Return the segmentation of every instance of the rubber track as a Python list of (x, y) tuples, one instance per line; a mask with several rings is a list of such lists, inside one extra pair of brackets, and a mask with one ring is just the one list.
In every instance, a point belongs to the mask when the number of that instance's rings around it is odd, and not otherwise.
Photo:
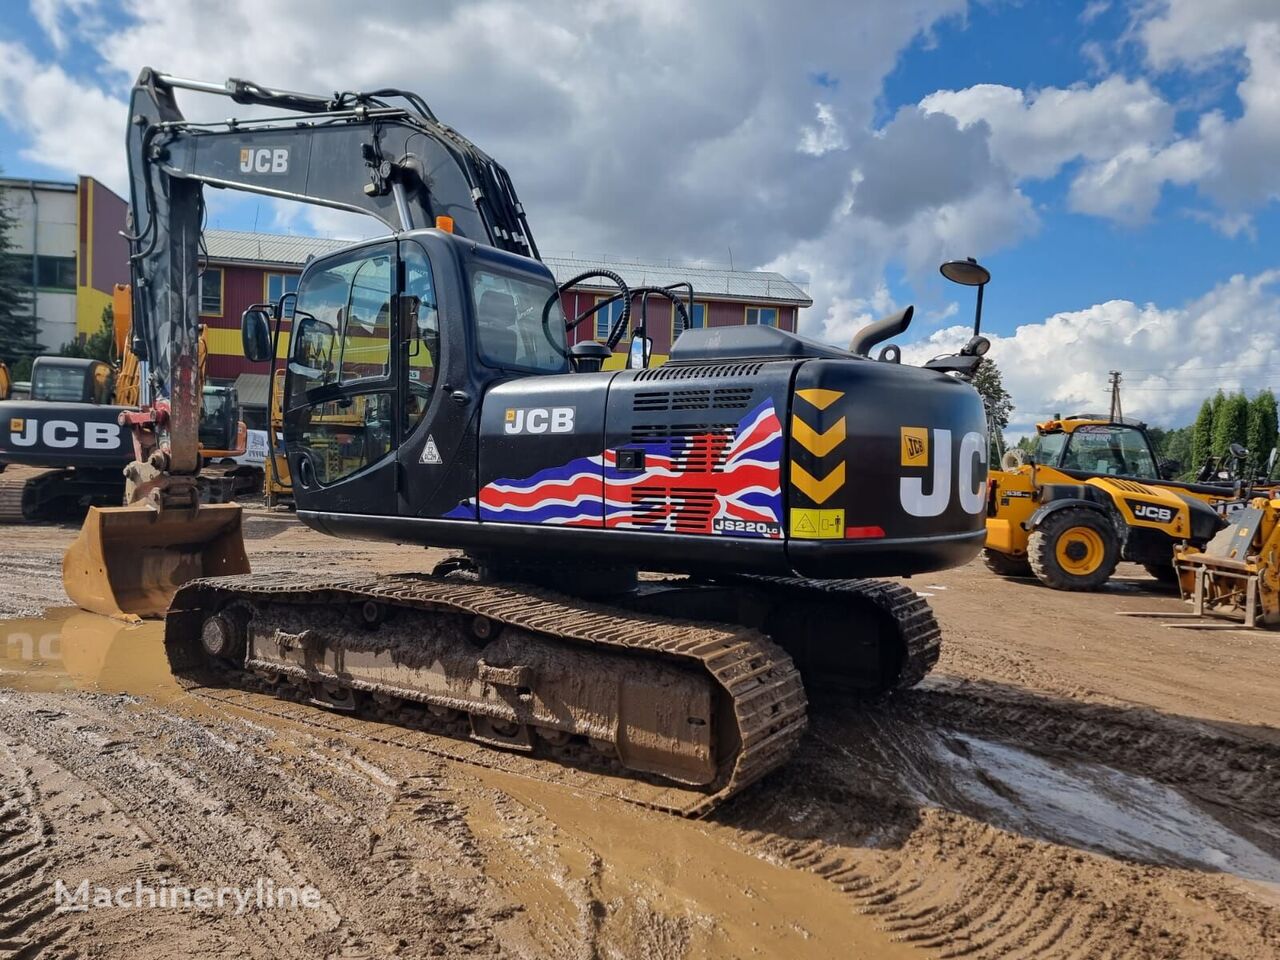
[(897, 582), (863, 579), (831, 580), (818, 581), (798, 578), (742, 575), (715, 579), (736, 583), (757, 585), (785, 595), (787, 600), (806, 599), (854, 600), (871, 606), (894, 622), (904, 650), (902, 667), (891, 689), (905, 689), (917, 685), (935, 666), (940, 655), (942, 631), (928, 602), (908, 586)]
[[(754, 630), (635, 614), (527, 587), (459, 582), (421, 574), (383, 574), (345, 579), (321, 580), (306, 574), (248, 575), (191, 581), (175, 597), (166, 626), (166, 646), (175, 675), (187, 688), (201, 684), (195, 653), (199, 648), (198, 630), (177, 637), (182, 613), (200, 609), (211, 599), (333, 604), (372, 600), (406, 608), (460, 612), (569, 641), (700, 664), (730, 698), (742, 747), (710, 787), (702, 789), (637, 780), (603, 791), (632, 802), (686, 816), (702, 816), (730, 796), (786, 763), (806, 729), (806, 700), (802, 679), (787, 653)], [(500, 753), (492, 765), (505, 767), (510, 754)]]
[(0, 523), (18, 523), (36, 519), (34, 515), (29, 516), (25, 509), (26, 492), (31, 485), (50, 481), (54, 476), (63, 472), (60, 468), (45, 469), (10, 465), (0, 476)]

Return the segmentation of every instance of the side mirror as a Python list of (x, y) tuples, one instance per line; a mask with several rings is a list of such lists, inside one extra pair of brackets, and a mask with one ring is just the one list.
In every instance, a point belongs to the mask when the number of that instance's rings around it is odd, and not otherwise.
[(269, 315), (265, 309), (255, 306), (246, 310), (242, 316), (241, 329), (244, 356), (251, 362), (260, 363), (270, 361), (272, 354), (272, 348)]
[(626, 365), (627, 369), (648, 369), (652, 352), (652, 339), (636, 333), (633, 337), (631, 342)]

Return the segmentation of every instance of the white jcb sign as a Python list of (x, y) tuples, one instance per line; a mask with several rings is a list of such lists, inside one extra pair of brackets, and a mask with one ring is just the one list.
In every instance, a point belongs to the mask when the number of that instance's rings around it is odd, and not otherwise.
[(10, 419), (9, 442), (16, 447), (33, 447), (40, 443), (49, 448), (64, 449), (79, 447), (92, 450), (112, 450), (120, 448), (122, 441), (120, 425), (108, 422), (91, 422), (80, 424), (70, 421), (53, 419), (41, 421), (33, 417)]
[(572, 433), (574, 429), (575, 407), (536, 407), (532, 408), (509, 408), (504, 411), (504, 432), (509, 435), (550, 433), (555, 434)]
[[(953, 484), (951, 431), (946, 429), (917, 427), (901, 427), (901, 465), (905, 467), (927, 468), (932, 465), (929, 493), (925, 493), (925, 478), (921, 476), (900, 477), (900, 499), (903, 509), (912, 516), (928, 518), (942, 515), (951, 503)], [(967, 432), (961, 440), (954, 484), (962, 507), (969, 514), (980, 514), (985, 510), (988, 449), (986, 438), (979, 432)]]
[(263, 173), (282, 174), (288, 172), (289, 160), (289, 148), (241, 148), (239, 169), (243, 173)]

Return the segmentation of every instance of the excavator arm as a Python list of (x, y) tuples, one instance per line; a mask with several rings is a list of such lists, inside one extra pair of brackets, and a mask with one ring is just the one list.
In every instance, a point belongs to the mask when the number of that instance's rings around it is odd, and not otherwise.
[[(440, 120), (419, 95), (394, 89), (316, 95), (276, 90), (236, 78), (220, 84), (176, 78), (145, 68), (132, 90), (127, 137), (131, 208), (130, 254), (132, 310), (130, 349), (140, 363), (142, 408), (123, 415), (133, 434), (135, 459), (126, 470), (126, 508), (92, 508), (80, 536), (63, 558), (66, 592), (84, 608), (116, 616), (161, 615), (175, 589), (193, 577), (246, 572), (238, 505), (200, 505), (196, 479), (200, 466), (198, 431), (201, 399), (199, 301), (205, 187), (230, 189), (371, 215), (394, 231), (436, 225), (475, 242), (530, 257), (538, 256), (523, 209), (505, 169)], [(175, 100), (178, 89), (223, 96), (236, 103), (273, 110), (269, 116), (208, 122), (187, 121)]]
[[(205, 185), (368, 214), (396, 231), (450, 222), (454, 233), (480, 243), (532, 257), (538, 256), (524, 213), (506, 171), (466, 139), (438, 121), (418, 95), (392, 90), (319, 96), (272, 90), (234, 78), (221, 85), (170, 77), (144, 68), (132, 92), (127, 143), (134, 228), (131, 257), (134, 304), (133, 350), (148, 366), (152, 389), (163, 409), (167, 397), (169, 474), (191, 474), (197, 469), (196, 436), (199, 394), (196, 378), (198, 295)], [(185, 120), (174, 96), (178, 88), (225, 96), (238, 103), (280, 108), (292, 113), (268, 118), (200, 123)]]

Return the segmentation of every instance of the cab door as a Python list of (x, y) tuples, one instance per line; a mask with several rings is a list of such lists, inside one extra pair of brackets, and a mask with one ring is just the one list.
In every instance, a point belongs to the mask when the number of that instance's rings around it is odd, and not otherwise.
[(397, 379), (396, 318), (399, 305), (397, 278), (399, 270), (396, 244), (385, 242), (358, 248), (310, 265), (300, 280), (293, 318), (284, 389), (284, 436), (297, 505), (299, 510), (372, 515), (395, 515), (397, 485), (395, 452), (401, 440), (404, 402)]
[(459, 505), (475, 496), (479, 409), (487, 380), (470, 360), (473, 354), (467, 296), (459, 281), (462, 271), (453, 239), (436, 231), (424, 231), (399, 241), (401, 285), (401, 381), (403, 390), (398, 507), (401, 516), (429, 519), (459, 517)]

